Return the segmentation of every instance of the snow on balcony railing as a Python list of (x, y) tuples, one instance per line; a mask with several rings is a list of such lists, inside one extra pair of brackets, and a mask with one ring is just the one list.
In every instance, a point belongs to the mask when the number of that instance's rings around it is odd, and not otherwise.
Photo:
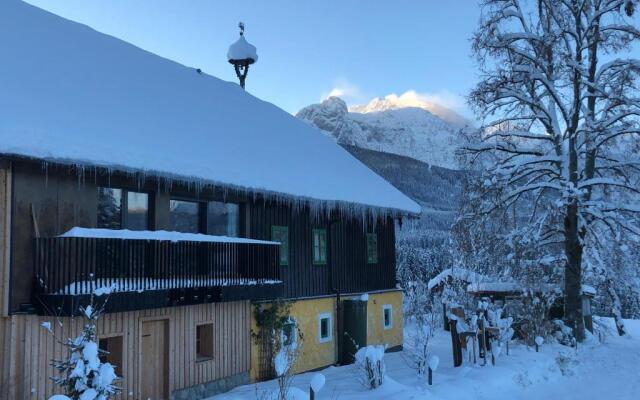
[(278, 245), (278, 242), (267, 241), (243, 238), (235, 237), (207, 235), (196, 233), (186, 233), (180, 232), (159, 230), (155, 231), (135, 231), (123, 229), (121, 230), (94, 228), (87, 228), (75, 227), (57, 237), (96, 238), (112, 239), (135, 240), (149, 240), (179, 242), (181, 241), (200, 242), (237, 243), (263, 244)]
[(72, 295), (93, 293), (97, 288), (108, 288), (114, 292), (133, 292), (185, 288), (271, 284), (280, 282), (279, 253), (279, 243), (249, 239), (160, 231), (135, 231), (75, 228), (59, 237), (35, 239), (35, 264), (39, 291), (48, 294), (63, 294)]

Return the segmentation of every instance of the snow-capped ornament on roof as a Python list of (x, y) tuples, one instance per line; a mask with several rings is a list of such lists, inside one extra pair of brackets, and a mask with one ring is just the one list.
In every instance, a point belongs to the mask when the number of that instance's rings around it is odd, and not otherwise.
[(240, 22), (239, 24), (240, 32), (240, 38), (230, 46), (227, 53), (228, 62), (234, 65), (235, 71), (240, 81), (240, 85), (243, 89), (245, 86), (245, 81), (248, 71), (250, 65), (258, 61), (258, 57), (256, 47), (249, 43), (244, 36), (244, 30), (245, 28), (244, 23)]

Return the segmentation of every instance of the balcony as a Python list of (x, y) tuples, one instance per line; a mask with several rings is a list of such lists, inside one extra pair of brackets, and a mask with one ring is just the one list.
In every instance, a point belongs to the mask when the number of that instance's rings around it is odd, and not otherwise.
[(95, 302), (104, 303), (105, 312), (113, 312), (237, 300), (259, 300), (279, 297), (283, 289), (278, 264), (279, 256), (279, 244), (246, 239), (218, 238), (201, 235), (186, 235), (197, 240), (167, 240), (162, 236), (149, 235), (146, 240), (143, 235), (118, 236), (120, 231), (101, 230), (84, 229), (82, 234), (100, 231), (104, 237), (88, 237), (72, 236), (35, 239), (35, 257), (36, 285), (34, 303), (42, 315), (78, 315), (80, 306), (88, 304), (93, 296)]

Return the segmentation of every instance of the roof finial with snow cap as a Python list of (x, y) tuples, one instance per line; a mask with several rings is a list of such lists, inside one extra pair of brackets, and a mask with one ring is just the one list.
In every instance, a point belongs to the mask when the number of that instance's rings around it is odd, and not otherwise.
[(239, 22), (238, 26), (240, 30), (240, 38), (229, 47), (227, 55), (228, 60), (234, 67), (237, 76), (240, 82), (240, 85), (244, 90), (245, 86), (245, 81), (250, 65), (256, 62), (258, 58), (257, 54), (256, 47), (247, 42), (244, 35), (245, 26), (243, 22)]

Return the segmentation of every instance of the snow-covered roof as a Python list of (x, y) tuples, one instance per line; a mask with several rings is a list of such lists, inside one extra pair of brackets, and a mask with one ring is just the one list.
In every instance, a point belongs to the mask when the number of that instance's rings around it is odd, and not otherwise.
[(220, 184), (232, 188), (303, 201), (357, 211), (374, 208), (392, 212), (420, 213), (420, 206), (370, 170), (316, 129), (271, 104), (253, 97), (234, 83), (226, 82), (163, 58), (80, 24), (62, 18), (17, 0), (1, 0), (0, 8), (0, 155), (29, 157), (52, 162), (101, 167), (202, 184)]
[(514, 282), (475, 282), (468, 285), (466, 290), (470, 293), (491, 292), (505, 293), (506, 292), (521, 292), (523, 287), (519, 284)]
[(179, 242), (181, 241), (202, 242), (239, 243), (277, 245), (280, 242), (266, 241), (234, 237), (220, 236), (159, 230), (157, 231), (135, 231), (123, 229), (119, 230), (95, 228), (87, 228), (75, 227), (59, 236), (60, 237), (102, 238), (117, 239), (128, 239), (149, 240)]
[(247, 42), (244, 36), (245, 35), (241, 35), (238, 40), (231, 45), (228, 50), (227, 55), (227, 60), (238, 60), (253, 59), (255, 63), (258, 59), (257, 51), (255, 46)]
[(442, 283), (447, 279), (451, 277), (457, 279), (467, 282), (475, 282), (486, 279), (483, 275), (474, 272), (460, 267), (446, 268), (433, 278), (428, 281), (427, 287), (429, 291)]

